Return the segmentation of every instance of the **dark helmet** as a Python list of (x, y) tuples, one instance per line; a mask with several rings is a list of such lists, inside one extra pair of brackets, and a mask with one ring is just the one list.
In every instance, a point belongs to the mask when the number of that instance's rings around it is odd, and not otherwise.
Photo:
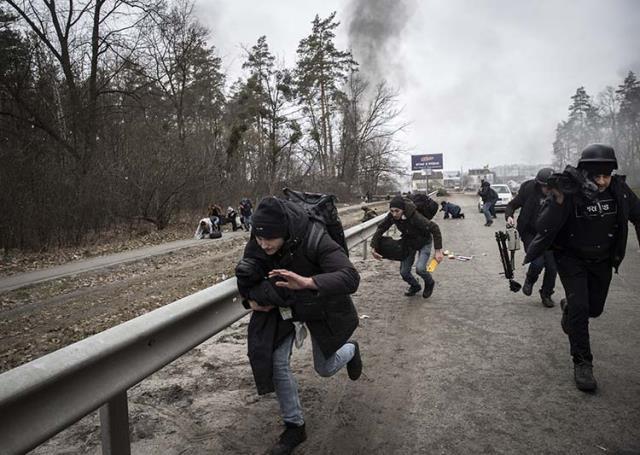
[(551, 168), (543, 168), (538, 171), (538, 172), (535, 178), (536, 183), (540, 184), (541, 185), (546, 185), (549, 178), (554, 172), (555, 171)]
[(582, 152), (581, 157), (578, 162), (578, 167), (584, 167), (583, 165), (590, 163), (608, 163), (613, 166), (612, 169), (617, 169), (618, 167), (617, 161), (614, 150), (611, 146), (600, 144), (590, 144)]

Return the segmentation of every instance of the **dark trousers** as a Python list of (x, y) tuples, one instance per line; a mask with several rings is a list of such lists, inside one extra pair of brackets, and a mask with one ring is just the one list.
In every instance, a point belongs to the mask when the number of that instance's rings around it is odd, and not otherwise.
[[(544, 254), (533, 260), (530, 264), (527, 273), (526, 280), (534, 284), (538, 279), (538, 278), (544, 268), (543, 282), (540, 292), (541, 296), (548, 297), (553, 294), (557, 275), (557, 270), (553, 252), (547, 249)], [(533, 237), (523, 237), (522, 239), (526, 250), (533, 239)]]
[(609, 259), (598, 261), (589, 261), (569, 256), (556, 254), (555, 258), (559, 275), (564, 288), (568, 304), (568, 311), (566, 327), (568, 333), (571, 349), (571, 354), (575, 361), (582, 360), (592, 361), (592, 354), (590, 349), (589, 330), (589, 318), (598, 317), (603, 311), (612, 275), (612, 265)]

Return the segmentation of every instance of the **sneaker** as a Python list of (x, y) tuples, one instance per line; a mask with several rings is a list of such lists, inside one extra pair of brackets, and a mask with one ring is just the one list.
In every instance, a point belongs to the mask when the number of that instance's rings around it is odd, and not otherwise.
[(547, 308), (551, 308), (555, 306), (555, 302), (553, 300), (550, 295), (546, 296), (541, 294), (541, 299), (543, 306)]
[(431, 281), (431, 284), (427, 285), (425, 282), (425, 287), (422, 295), (425, 299), (429, 298), (432, 294), (435, 286), (435, 281)]
[(560, 306), (562, 311), (561, 324), (562, 329), (564, 333), (568, 335), (569, 333), (567, 324), (568, 312), (568, 303), (565, 297), (560, 302)]
[(576, 386), (579, 390), (587, 392), (591, 392), (595, 391), (597, 387), (597, 383), (593, 375), (593, 367), (591, 362), (585, 360), (579, 359), (574, 365), (574, 377)]
[(403, 294), (406, 296), (413, 296), (418, 293), (421, 289), (421, 287), (418, 283), (418, 285), (410, 286), (408, 290)]
[(361, 375), (363, 366), (360, 352), (359, 345), (357, 341), (348, 341), (355, 346), (355, 352), (353, 357), (347, 364), (347, 370), (349, 378), (354, 381), (358, 379)]
[(492, 225), (493, 223), (493, 221), (489, 221), (485, 223), (484, 226), (488, 227)]
[(280, 435), (278, 443), (271, 449), (271, 455), (287, 455), (292, 453), (293, 449), (307, 439), (305, 427), (305, 423), (301, 426), (296, 426), (295, 424), (285, 423), (287, 427), (284, 432)]
[(532, 294), (533, 287), (533, 283), (526, 279), (522, 288), (522, 292), (527, 296), (531, 296)]

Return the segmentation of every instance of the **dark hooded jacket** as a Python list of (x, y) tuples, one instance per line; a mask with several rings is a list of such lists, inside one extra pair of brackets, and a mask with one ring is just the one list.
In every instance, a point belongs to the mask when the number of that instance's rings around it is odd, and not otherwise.
[[(525, 259), (525, 263), (530, 262), (549, 248), (560, 254), (582, 258), (582, 252), (578, 249), (569, 247), (572, 239), (584, 233), (584, 222), (578, 224), (576, 215), (578, 206), (585, 205), (580, 195), (565, 195), (565, 199), (562, 205), (558, 204), (552, 196), (547, 198), (540, 213), (536, 226), (538, 232), (528, 249)], [(610, 249), (611, 263), (617, 273), (619, 267), (625, 256), (628, 234), (628, 221), (633, 222), (640, 242), (640, 200), (625, 182), (625, 176), (614, 175), (609, 188), (617, 206), (614, 242)]]
[(444, 213), (445, 219), (449, 216), (454, 217), (458, 217), (462, 211), (460, 206), (457, 205), (450, 202), (447, 202), (443, 204), (441, 209)]
[(522, 184), (516, 196), (507, 205), (505, 211), (505, 219), (514, 216), (516, 210), (521, 209), (517, 221), (517, 230), (527, 246), (537, 233), (536, 226), (537, 219), (543, 204), (546, 198), (539, 184), (533, 179), (527, 181)]
[(480, 191), (479, 189), (478, 194), (481, 198), (483, 202), (484, 203), (493, 202), (497, 202), (499, 198), (499, 197), (496, 191), (491, 188), (489, 184), (485, 184), (487, 185), (482, 185)]
[(380, 240), (385, 232), (395, 223), (402, 236), (403, 244), (407, 247), (414, 250), (419, 250), (427, 244), (433, 239), (434, 249), (442, 249), (442, 238), (440, 230), (437, 224), (429, 220), (418, 212), (414, 204), (410, 200), (405, 198), (404, 200), (405, 206), (403, 219), (395, 220), (390, 212), (386, 217), (379, 225), (371, 241), (371, 246), (376, 250)]
[[(360, 276), (342, 248), (328, 235), (321, 224), (310, 220), (306, 211), (296, 203), (281, 200), (288, 220), (289, 236), (282, 248), (273, 256), (267, 256), (252, 235), (246, 246), (241, 264), (247, 259), (256, 264), (258, 278), (246, 279), (246, 273), (238, 277), (238, 287), (241, 295), (246, 299), (254, 300), (259, 304), (291, 307), (294, 320), (305, 322), (311, 334), (325, 356), (331, 355), (347, 342), (358, 325), (358, 316), (350, 295), (358, 289)], [(272, 379), (272, 353), (282, 340), (294, 330), (291, 320), (284, 320), (277, 308), (267, 312), (252, 312), (248, 330), (248, 353), (259, 395), (274, 391)], [(317, 290), (294, 291), (276, 287), (273, 281), (267, 278), (268, 272), (277, 268), (286, 269), (305, 277), (313, 277)], [(316, 235), (319, 231), (319, 241)]]

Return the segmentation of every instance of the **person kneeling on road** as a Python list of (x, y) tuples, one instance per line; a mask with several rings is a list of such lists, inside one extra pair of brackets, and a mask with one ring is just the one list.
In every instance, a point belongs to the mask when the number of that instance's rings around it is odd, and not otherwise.
[(446, 201), (441, 201), (441, 209), (444, 213), (444, 219), (448, 219), (450, 217), (454, 219), (462, 218), (464, 220), (465, 216), (460, 206)]
[(209, 238), (214, 229), (213, 225), (209, 217), (200, 220), (197, 229), (195, 233), (194, 238), (198, 239), (202, 239)]
[[(507, 227), (511, 227), (516, 224), (514, 218), (515, 211), (521, 208), (517, 221), (517, 230), (523, 242), (526, 251), (537, 233), (536, 228), (536, 222), (541, 208), (550, 192), (547, 182), (554, 170), (550, 168), (544, 168), (538, 171), (535, 179), (529, 180), (522, 184), (517, 194), (508, 204), (505, 210), (505, 216)], [(557, 272), (552, 250), (546, 250), (538, 257), (531, 261), (522, 290), (525, 295), (531, 296), (533, 287), (544, 268), (543, 282), (540, 292), (542, 304), (548, 308), (554, 307), (555, 303), (551, 297), (554, 292)]]
[(589, 319), (602, 315), (614, 268), (616, 272), (625, 255), (629, 221), (635, 224), (636, 232), (640, 240), (640, 201), (626, 183), (624, 176), (612, 175), (612, 171), (617, 168), (617, 161), (613, 148), (607, 145), (593, 144), (584, 148), (576, 170), (569, 165), (560, 176), (572, 184), (555, 185), (562, 180), (548, 180), (553, 196), (547, 199), (538, 218), (536, 235), (527, 251), (525, 262), (531, 262), (549, 248), (553, 250), (558, 272), (567, 298), (561, 300), (562, 315), (561, 324), (563, 330), (568, 336), (574, 364), (574, 378), (576, 386), (579, 390), (590, 392), (598, 387), (593, 374), (592, 357), (590, 346)]
[(403, 245), (410, 249), (410, 253), (400, 264), (400, 275), (410, 286), (404, 296), (413, 296), (423, 289), (411, 272), (416, 256), (416, 251), (418, 255), (416, 267), (416, 273), (423, 278), (425, 284), (423, 294), (423, 298), (429, 298), (432, 294), (435, 285), (435, 281), (427, 270), (427, 264), (431, 254), (432, 244), (435, 248), (434, 258), (439, 262), (443, 260), (441, 232), (437, 224), (427, 219), (418, 212), (415, 206), (411, 201), (396, 195), (390, 202), (389, 214), (379, 225), (371, 241), (373, 249), (372, 253), (375, 258), (381, 260), (382, 256), (377, 252), (378, 243), (386, 231), (395, 224), (402, 234)]
[(358, 325), (359, 319), (350, 295), (358, 289), (360, 277), (344, 250), (332, 239), (321, 224), (310, 219), (308, 213), (296, 203), (268, 196), (261, 201), (253, 215), (251, 236), (236, 270), (238, 286), (245, 308), (253, 310), (248, 328), (248, 353), (258, 393), (263, 394), (275, 391), (286, 428), (272, 450), (271, 454), (288, 454), (306, 439), (306, 429), (296, 381), (291, 371), (290, 360), (293, 344), (300, 348), (309, 327), (315, 369), (323, 377), (333, 376), (346, 365), (349, 378), (356, 381), (362, 373), (362, 363), (358, 342), (349, 339)]

